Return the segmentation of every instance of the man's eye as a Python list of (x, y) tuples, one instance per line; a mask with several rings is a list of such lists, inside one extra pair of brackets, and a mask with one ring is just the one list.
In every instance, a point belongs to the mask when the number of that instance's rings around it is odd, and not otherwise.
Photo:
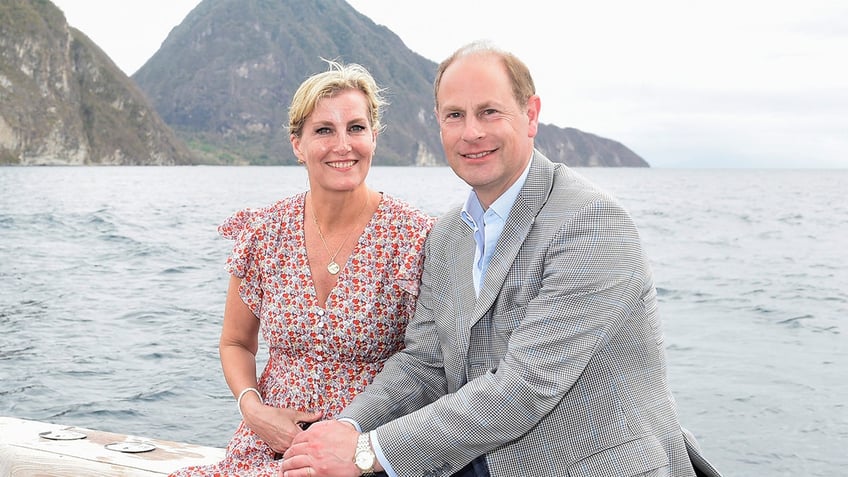
[(444, 119), (444, 122), (455, 122), (460, 121), (462, 117), (461, 113), (456, 112), (452, 112), (447, 114)]

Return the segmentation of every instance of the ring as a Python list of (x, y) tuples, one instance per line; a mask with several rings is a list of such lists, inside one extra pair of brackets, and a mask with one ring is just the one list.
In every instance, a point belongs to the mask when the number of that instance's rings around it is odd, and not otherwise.
[(307, 477), (312, 477), (312, 471), (311, 467), (306, 467)]

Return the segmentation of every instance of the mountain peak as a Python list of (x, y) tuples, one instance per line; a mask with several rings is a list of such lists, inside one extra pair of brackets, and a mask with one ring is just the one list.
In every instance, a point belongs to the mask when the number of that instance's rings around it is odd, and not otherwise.
[[(386, 90), (389, 103), (384, 116), (386, 128), (381, 136), (375, 157), (376, 165), (445, 165), (433, 110), (432, 83), (437, 65), (408, 49), (398, 36), (358, 12), (342, 0), (284, 1), (251, 0), (204, 0), (171, 32), (158, 51), (133, 77), (155, 105), (165, 121), (197, 151), (204, 151), (206, 161), (215, 163), (296, 164), (286, 129), (288, 104), (294, 91), (307, 76), (327, 69), (323, 58), (364, 65)], [(647, 166), (646, 162), (623, 145), (573, 129), (542, 126), (536, 146), (552, 160), (572, 165)]]

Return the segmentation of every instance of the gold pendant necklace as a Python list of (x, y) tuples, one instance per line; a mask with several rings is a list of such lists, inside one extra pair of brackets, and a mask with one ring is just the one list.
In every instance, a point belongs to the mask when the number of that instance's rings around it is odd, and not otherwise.
[[(331, 256), (330, 251), (322, 232), (315, 212), (315, 206), (313, 200), (312, 213), (312, 217), (322, 243), (330, 259), (330, 260), (327, 266), (327, 270), (330, 274), (335, 275), (339, 273), (342, 267), (334, 260), (354, 230), (357, 228), (355, 223), (353, 228), (349, 231), (336, 250)], [(364, 211), (371, 197), (366, 196), (366, 199), (361, 209), (356, 217), (358, 219)]]

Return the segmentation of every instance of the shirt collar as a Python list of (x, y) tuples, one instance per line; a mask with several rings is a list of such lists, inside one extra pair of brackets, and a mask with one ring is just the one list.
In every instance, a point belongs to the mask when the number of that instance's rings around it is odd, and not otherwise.
[[(492, 203), (489, 209), (505, 221), (528, 176), (532, 161), (532, 156), (521, 176), (500, 196)], [(473, 229), (478, 226), (482, 226), (482, 218), (485, 213), (473, 188), (461, 210), (461, 219)]]

